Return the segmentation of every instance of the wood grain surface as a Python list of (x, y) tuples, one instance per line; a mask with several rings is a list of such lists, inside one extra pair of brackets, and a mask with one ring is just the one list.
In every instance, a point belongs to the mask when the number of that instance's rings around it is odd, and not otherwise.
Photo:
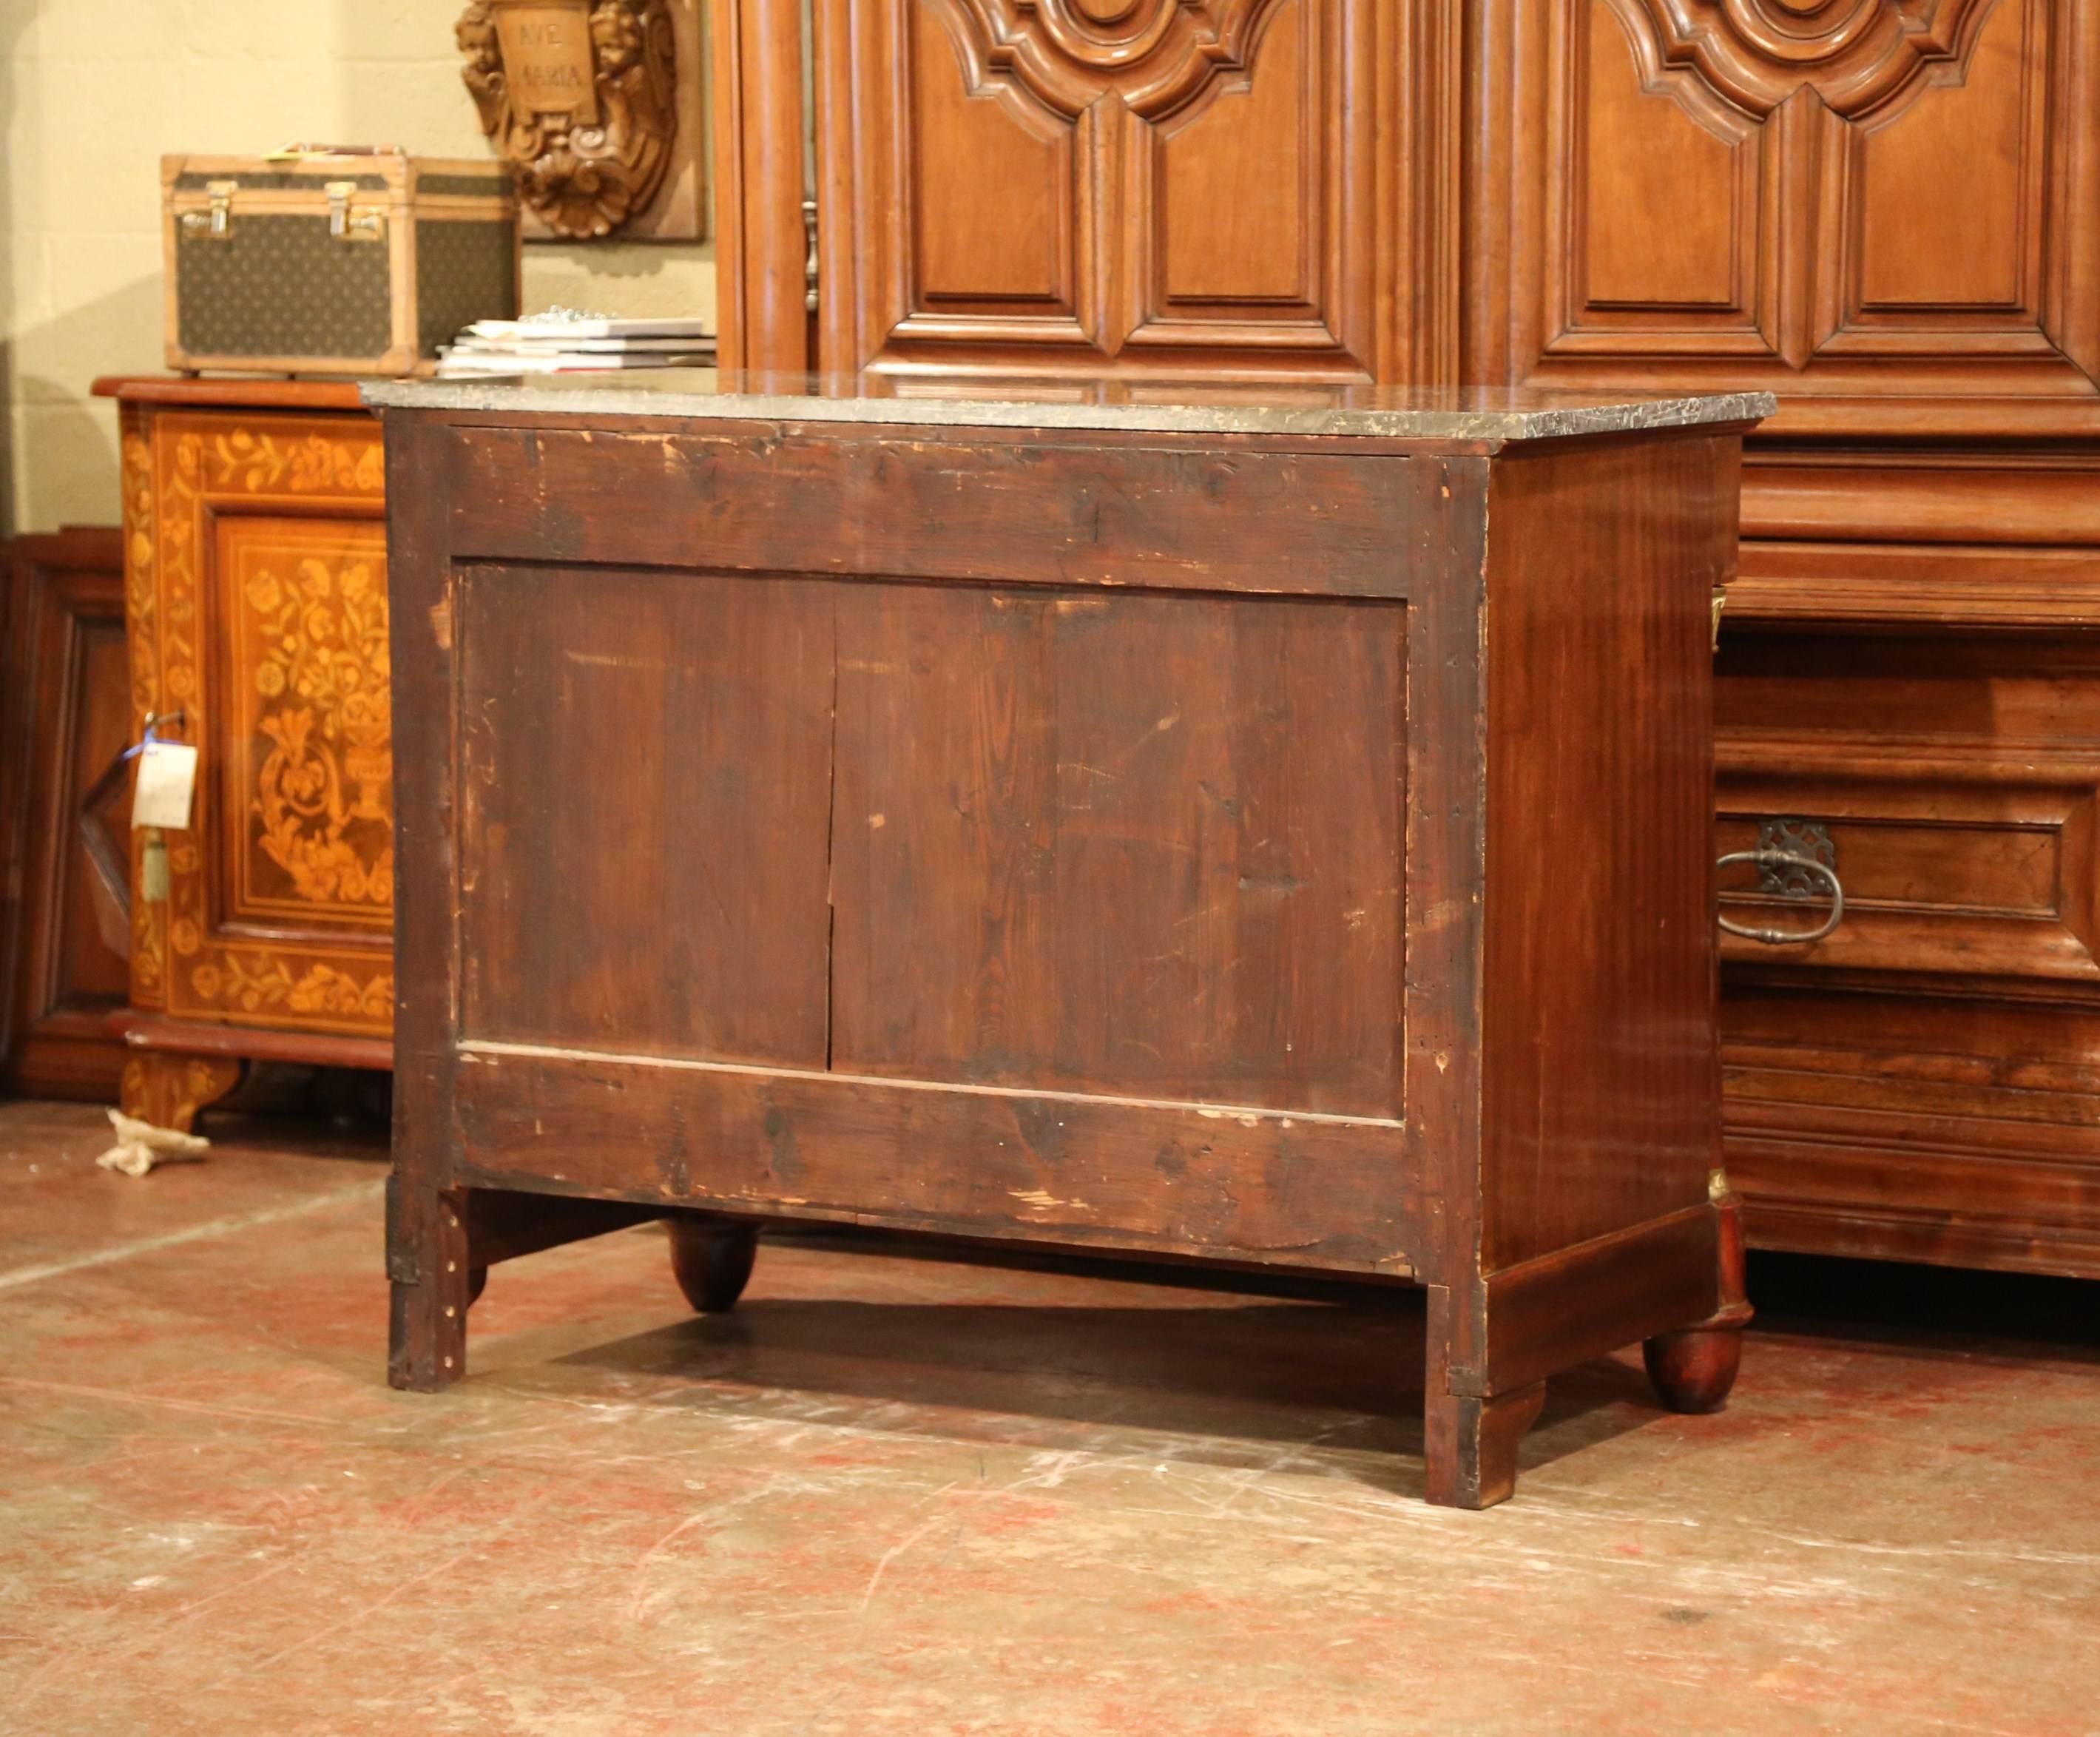
[(840, 587), (832, 1063), (845, 1070), (1397, 1117), (1402, 1112), (1401, 989), (1405, 742), (1404, 613), (1398, 606), (1276, 599), (1014, 593), (976, 588)]

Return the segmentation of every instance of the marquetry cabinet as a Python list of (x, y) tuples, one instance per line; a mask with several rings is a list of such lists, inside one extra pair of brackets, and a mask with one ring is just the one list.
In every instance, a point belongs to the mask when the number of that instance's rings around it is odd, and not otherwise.
[[(1141, 394), (1165, 378), (1502, 385), (1586, 393), (1772, 389), (1781, 407), (1746, 443), (1740, 556), (1719, 645), (1717, 853), (1783, 838), (1833, 861), (1851, 896), (1843, 925), (1817, 945), (1723, 944), (1727, 1160), (1765, 1245), (2100, 1275), (2100, 0), (815, 0), (814, 250), (803, 235), (798, 0), (715, 0), (725, 365), (883, 370), (929, 397), (961, 371), (1117, 375)], [(1814, 920), (1783, 877), (1728, 880), (1723, 909), (1762, 926)]]
[(246, 1059), (280, 1059), (374, 1067), (390, 1066), (392, 1013), (392, 785), (383, 453), (379, 427), (347, 383), (170, 379), (104, 379), (95, 388), (121, 404), (127, 627), (134, 740), (152, 716), (160, 736), (197, 745), (201, 766), (190, 829), (164, 835), (165, 877), (146, 873), (144, 835), (134, 836), (130, 997), (121, 1099), (128, 1112), (178, 1128), (236, 1084)]

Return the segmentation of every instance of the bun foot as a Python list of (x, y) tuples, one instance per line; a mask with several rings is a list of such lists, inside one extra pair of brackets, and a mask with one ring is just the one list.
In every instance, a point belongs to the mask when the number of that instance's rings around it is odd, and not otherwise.
[(1671, 1410), (1687, 1414), (1706, 1414), (1722, 1409), (1735, 1382), (1740, 1363), (1743, 1332), (1754, 1315), (1745, 1294), (1745, 1246), (1740, 1199), (1728, 1188), (1724, 1171), (1714, 1171), (1710, 1193), (1718, 1216), (1719, 1308), (1707, 1319), (1648, 1339), (1643, 1348), (1648, 1377), (1663, 1403)]
[(1685, 1414), (1705, 1414), (1718, 1411), (1724, 1405), (1738, 1374), (1741, 1350), (1741, 1328), (1725, 1327), (1687, 1328), (1657, 1336), (1644, 1342), (1643, 1353), (1648, 1374), (1660, 1398), (1670, 1410)]
[(734, 1307), (747, 1284), (754, 1263), (759, 1227), (731, 1221), (680, 1218), (668, 1220), (673, 1273), (680, 1287), (694, 1309), (701, 1313), (725, 1312)]

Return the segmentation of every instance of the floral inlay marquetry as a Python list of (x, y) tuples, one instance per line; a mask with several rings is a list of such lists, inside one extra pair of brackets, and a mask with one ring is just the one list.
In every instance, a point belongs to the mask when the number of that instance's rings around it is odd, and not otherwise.
[(196, 442), (196, 461), (209, 488), (262, 493), (378, 495), (384, 488), (384, 449), (380, 439), (349, 440), (317, 434), (298, 435), (238, 428)]
[(248, 779), (255, 847), (284, 873), (290, 895), (315, 905), (390, 911), (392, 904), (391, 773), (388, 626), (383, 559), (360, 546), (302, 555), (296, 543), (244, 548), (240, 590), (239, 675), (249, 689), (236, 707), (249, 743), (267, 742), (267, 752)]
[[(148, 716), (160, 709), (159, 636), (154, 469), (152, 442), (139, 412), (125, 412), (121, 435), (121, 480), (125, 558), (126, 625), (130, 679), (133, 740), (140, 739)], [(139, 1007), (159, 1007), (165, 1002), (166, 947), (165, 904), (134, 898), (131, 913), (131, 1000)], [(132, 886), (140, 885), (143, 835), (132, 836)]]
[(382, 1025), (390, 1023), (395, 979), (390, 966), (357, 974), (320, 961), (299, 969), (281, 954), (259, 950), (227, 949), (214, 961), (196, 965), (191, 971), (191, 985), (201, 999), (249, 1014), (276, 1012), (329, 1016), (333, 1019)]
[(168, 898), (159, 903), (135, 897), (134, 999), (183, 1015), (384, 1036), (391, 1028), (391, 768), (383, 520), (384, 449), (375, 424), (342, 417), (162, 411), (128, 431), (124, 454), (135, 703), (139, 712), (183, 710), (179, 734), (202, 750), (193, 827), (167, 836)]

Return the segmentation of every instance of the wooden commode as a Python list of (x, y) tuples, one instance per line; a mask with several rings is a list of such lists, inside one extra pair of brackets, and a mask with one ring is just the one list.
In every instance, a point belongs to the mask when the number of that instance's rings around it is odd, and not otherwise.
[(951, 1235), (1414, 1280), (1429, 1288), (1425, 1456), (1432, 1501), (1482, 1507), (1511, 1494), (1517, 1444), (1554, 1372), (1643, 1337), (1665, 1399), (1706, 1410), (1726, 1395), (1743, 1318), (1728, 1206), (1709, 1188), (1718, 1152), (1710, 598), (1733, 565), (1742, 432), (1771, 405), (1760, 393), (1652, 402), (1331, 388), (942, 386), (921, 398), (880, 378), (794, 391), (703, 373), (612, 384), (371, 386), (386, 418), (400, 813), (395, 1172), (388, 1232), (395, 1383), (435, 1389), (465, 1374), (466, 1310), (492, 1262), (652, 1216), (671, 1219), (679, 1278), (701, 1308), (733, 1304), (764, 1220), (847, 1221)]
[(102, 379), (95, 389), (121, 405), (126, 610), (135, 741), (150, 715), (161, 735), (200, 746), (200, 772), (191, 829), (165, 834), (166, 896), (143, 875), (143, 838), (135, 838), (130, 984), (122, 1099), (126, 1112), (179, 1129), (236, 1083), (245, 1060), (260, 1058), (384, 1069), (390, 1064), (394, 993), (392, 796), (384, 466), (380, 427), (350, 382), (161, 378)]

